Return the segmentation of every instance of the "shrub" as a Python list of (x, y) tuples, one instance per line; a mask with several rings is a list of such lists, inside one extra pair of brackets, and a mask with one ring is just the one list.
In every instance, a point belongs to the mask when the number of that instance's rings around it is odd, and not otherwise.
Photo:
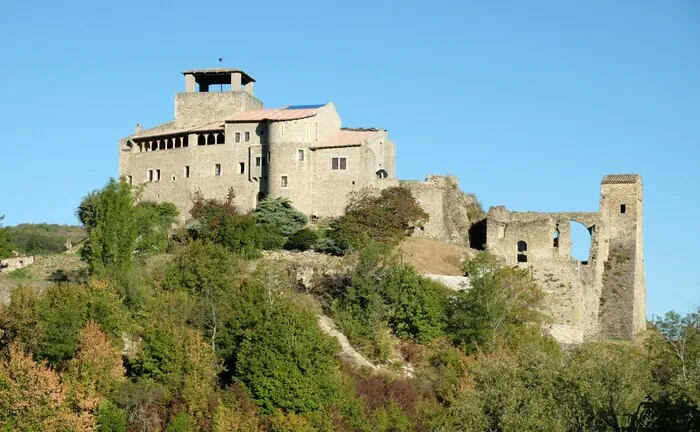
[(196, 195), (191, 213), (199, 222), (199, 226), (195, 229), (196, 236), (219, 244), (247, 259), (256, 258), (261, 255), (261, 250), (265, 241), (265, 235), (263, 229), (257, 224), (253, 215), (239, 213), (233, 203), (234, 195), (233, 190), (230, 190), (226, 200), (206, 199), (200, 194)]
[(105, 399), (100, 404), (97, 410), (97, 424), (98, 422), (97, 432), (127, 432), (127, 417), (125, 411), (116, 406), (114, 403), (109, 400)]
[(336, 233), (336, 238), (341, 238), (353, 247), (360, 247), (370, 240), (382, 243), (394, 244), (399, 242), (404, 237), (411, 234), (415, 228), (422, 227), (429, 217), (416, 201), (409, 189), (400, 187), (392, 187), (381, 190), (378, 194), (370, 189), (364, 189), (350, 197), (350, 201), (343, 215), (333, 221), (330, 226)]
[(308, 218), (293, 207), (289, 199), (285, 198), (267, 198), (260, 202), (254, 213), (256, 222), (269, 230), (275, 231), (284, 236), (289, 236), (303, 227), (308, 222)]
[(308, 228), (304, 228), (294, 233), (288, 238), (286, 243), (284, 244), (284, 248), (288, 250), (294, 250), (305, 251), (312, 248), (316, 243), (318, 239), (316, 232)]
[[(12, 240), (11, 234), (9, 229), (5, 227), (0, 223), (0, 259), (5, 258), (12, 256), (13, 249)], [(4, 219), (4, 215), (0, 214), (0, 222)]]

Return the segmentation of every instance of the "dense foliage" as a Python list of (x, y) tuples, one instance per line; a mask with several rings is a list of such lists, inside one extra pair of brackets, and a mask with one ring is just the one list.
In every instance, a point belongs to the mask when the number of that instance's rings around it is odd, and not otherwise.
[(124, 179), (118, 181), (111, 179), (103, 189), (88, 194), (81, 202), (76, 212), (77, 217), (84, 226), (87, 238), (81, 254), (89, 266), (90, 274), (100, 274), (106, 271), (124, 272), (131, 266), (134, 256), (143, 256), (163, 250), (167, 244), (168, 230), (176, 220), (177, 212), (174, 205), (170, 203), (159, 204), (144, 202), (136, 204), (138, 195)]
[(12, 238), (10, 231), (7, 227), (3, 227), (1, 223), (4, 218), (4, 215), (0, 214), (0, 259), (10, 257), (13, 251)]
[(370, 241), (393, 244), (397, 243), (403, 238), (422, 226), (428, 220), (429, 216), (419, 205), (409, 189), (400, 187), (390, 187), (377, 192), (366, 188), (351, 196), (344, 214), (331, 223), (336, 241), (347, 243), (354, 247), (360, 247)]
[[(537, 431), (700, 431), (700, 308), (684, 316), (672, 312), (652, 323), (644, 343), (591, 342), (564, 350), (542, 331), (541, 292), (527, 272), (507, 267), (485, 251), (464, 264), (473, 288), (453, 292), (394, 259), (390, 248), (400, 235), (364, 237), (338, 268), (301, 287), (296, 264), (257, 259), (267, 234), (274, 233), (288, 243), (316, 247), (328, 234), (297, 226), (287, 235), (252, 214), (241, 214), (229, 201), (197, 200), (193, 212), (197, 223), (168, 239), (168, 231), (175, 214), (171, 207), (152, 204), (136, 204), (132, 191), (113, 181), (84, 200), (78, 212), (90, 236), (85, 258), (94, 270), (86, 282), (50, 284), (40, 293), (26, 286), (13, 290), (10, 305), (0, 305), (0, 430), (113, 431)], [(339, 343), (319, 326), (319, 314), (329, 315), (358, 351), (375, 364), (372, 370), (345, 363)], [(289, 216), (290, 208), (275, 204), (268, 220), (277, 220), (276, 209)], [(406, 221), (407, 215), (393, 211), (384, 215)], [(406, 235), (406, 224), (391, 222), (402, 235)]]
[(76, 245), (85, 238), (85, 234), (82, 228), (73, 226), (40, 223), (42, 224), (22, 224), (11, 227), (10, 230), (13, 246), (17, 252), (23, 255), (42, 255), (54, 253), (60, 253), (66, 251), (66, 242), (70, 241), (72, 245)]

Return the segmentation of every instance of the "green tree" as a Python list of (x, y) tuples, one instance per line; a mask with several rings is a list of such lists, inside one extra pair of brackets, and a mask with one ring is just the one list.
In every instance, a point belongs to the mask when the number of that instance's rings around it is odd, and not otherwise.
[(382, 243), (394, 244), (413, 232), (417, 228), (421, 228), (430, 216), (420, 207), (409, 189), (400, 187), (391, 187), (382, 190), (378, 193), (370, 189), (364, 189), (350, 196), (349, 203), (345, 210), (345, 214), (334, 220), (331, 225), (334, 232), (331, 236), (339, 242), (346, 242), (357, 248), (365, 244), (370, 240)]
[(0, 259), (5, 258), (12, 256), (13, 249), (12, 238), (9, 228), (3, 227), (1, 223), (4, 218), (4, 215), (0, 214)]
[(339, 349), (334, 340), (320, 332), (314, 315), (281, 298), (277, 298), (271, 306), (262, 322), (253, 328), (241, 345), (236, 368), (236, 375), (245, 385), (266, 413), (271, 413), (277, 408), (296, 413), (319, 410), (330, 404), (336, 391), (335, 364), (334, 356)]
[(284, 246), (285, 249), (292, 250), (296, 250), (305, 251), (310, 249), (314, 246), (318, 239), (316, 232), (308, 228), (304, 228), (297, 231), (290, 235), (287, 241)]
[(304, 227), (309, 219), (302, 213), (295, 209), (288, 198), (278, 198), (267, 198), (260, 202), (254, 213), (255, 219), (258, 224), (262, 225), (265, 229), (279, 232), (282, 236), (288, 236)]
[(250, 214), (240, 214), (233, 203), (235, 195), (231, 189), (226, 200), (206, 199), (199, 193), (195, 198), (191, 214), (200, 223), (196, 229), (196, 237), (217, 243), (247, 259), (259, 257), (265, 242), (269, 240), (264, 231), (256, 222), (254, 216)]
[(82, 252), (83, 257), (88, 264), (90, 272), (94, 274), (99, 274), (108, 270), (123, 271), (131, 265), (139, 230), (134, 214), (134, 205), (135, 199), (132, 193), (130, 185), (122, 178), (119, 182), (111, 178), (103, 189), (88, 194), (82, 201), (76, 212), (78, 218), (84, 226), (88, 237)]
[(467, 262), (465, 267), (470, 280), (471, 289), (458, 292), (450, 306), (449, 331), (457, 344), (470, 351), (486, 344), (492, 348), (507, 342), (514, 332), (520, 331), (527, 324), (533, 324), (538, 328), (544, 317), (539, 311), (544, 295), (526, 269), (503, 267), (501, 261), (487, 252), (480, 252), (475, 258)]

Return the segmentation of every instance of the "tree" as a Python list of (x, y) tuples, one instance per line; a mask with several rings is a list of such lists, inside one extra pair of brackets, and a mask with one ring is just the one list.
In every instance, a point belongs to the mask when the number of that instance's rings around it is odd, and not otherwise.
[(391, 187), (382, 190), (378, 193), (371, 189), (364, 189), (350, 196), (349, 202), (343, 215), (333, 221), (331, 227), (335, 233), (331, 236), (339, 241), (345, 241), (355, 248), (360, 247), (370, 240), (383, 243), (395, 244), (428, 221), (429, 216), (419, 205), (409, 189), (401, 187)]
[(13, 248), (12, 241), (12, 237), (9, 228), (3, 227), (1, 223), (4, 218), (4, 215), (0, 214), (0, 259), (5, 258), (12, 256)]
[(259, 203), (258, 207), (254, 210), (255, 221), (266, 229), (276, 231), (284, 236), (288, 236), (304, 227), (308, 221), (307, 217), (292, 206), (291, 201), (287, 198), (278, 197), (280, 198), (267, 198)]
[(36, 363), (24, 350), (21, 344), (13, 343), (9, 345), (6, 357), (0, 360), (0, 429), (29, 431), (33, 430), (70, 431), (94, 431), (95, 419), (90, 413), (71, 405), (67, 397), (68, 390), (62, 382), (59, 374), (42, 363)]
[(138, 228), (133, 209), (135, 200), (132, 194), (130, 185), (123, 179), (118, 182), (111, 178), (106, 186), (101, 190), (90, 193), (83, 199), (76, 212), (78, 218), (84, 226), (88, 237), (82, 252), (83, 259), (88, 263), (90, 273), (99, 274), (108, 270), (123, 271), (131, 265), (138, 235)]
[(294, 250), (305, 251), (311, 249), (317, 241), (318, 237), (315, 231), (307, 228), (304, 228), (297, 231), (290, 235), (287, 241), (284, 246), (284, 248), (290, 250)]
[(480, 252), (475, 258), (467, 262), (465, 268), (470, 278), (471, 288), (457, 293), (450, 309), (449, 329), (456, 343), (470, 351), (487, 342), (493, 348), (500, 342), (506, 342), (512, 333), (520, 330), (526, 323), (539, 326), (544, 316), (538, 311), (545, 296), (525, 269), (503, 267), (501, 261), (487, 252)]
[(334, 375), (335, 363), (334, 357), (338, 349), (336, 342), (321, 332), (312, 314), (283, 299), (279, 299), (269, 310), (264, 320), (252, 329), (241, 345), (236, 368), (236, 375), (244, 384), (254, 398), (266, 413), (274, 412), (276, 408), (299, 413), (320, 410), (331, 403), (336, 384)]
[(261, 250), (266, 240), (266, 235), (262, 228), (256, 224), (254, 216), (250, 214), (240, 214), (233, 203), (235, 195), (231, 188), (225, 201), (213, 199), (206, 199), (200, 194), (196, 194), (190, 214), (200, 223), (196, 230), (196, 237), (219, 244), (247, 259), (256, 258), (261, 255)]

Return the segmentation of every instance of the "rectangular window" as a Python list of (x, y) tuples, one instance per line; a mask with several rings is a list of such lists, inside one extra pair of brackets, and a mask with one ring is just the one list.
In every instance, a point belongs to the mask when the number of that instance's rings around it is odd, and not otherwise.
[(304, 161), (304, 150), (302, 149), (298, 149), (297, 155), (298, 161)]
[(189, 178), (190, 176), (190, 166), (185, 166), (184, 170), (184, 174), (186, 178)]
[(250, 132), (245, 132), (245, 142), (249, 142), (250, 140)]
[(220, 176), (221, 174), (221, 164), (215, 164), (215, 174), (216, 176)]
[(149, 182), (153, 182), (154, 180), (154, 171), (152, 170), (148, 170), (148, 180)]
[(332, 158), (332, 170), (346, 170), (346, 158), (342, 157), (343, 158)]
[(236, 132), (235, 135), (235, 142), (238, 143), (240, 142), (241, 136), (240, 132)]
[(288, 177), (286, 176), (281, 176), (281, 187), (287, 187), (288, 183)]
[(256, 165), (256, 167), (260, 167), (261, 165), (261, 157), (256, 157), (255, 161)]
[(161, 176), (160, 175), (160, 169), (157, 169), (156, 171), (155, 180), (156, 182), (160, 181)]
[(132, 185), (133, 183), (133, 178), (130, 174), (128, 177), (128, 181), (129, 185)]
[(623, 203), (620, 207), (620, 212), (624, 214), (625, 212), (626, 214), (626, 205), (624, 204)]
[(245, 163), (241, 162), (240, 164), (239, 162), (240, 174), (244, 174), (245, 172)]

